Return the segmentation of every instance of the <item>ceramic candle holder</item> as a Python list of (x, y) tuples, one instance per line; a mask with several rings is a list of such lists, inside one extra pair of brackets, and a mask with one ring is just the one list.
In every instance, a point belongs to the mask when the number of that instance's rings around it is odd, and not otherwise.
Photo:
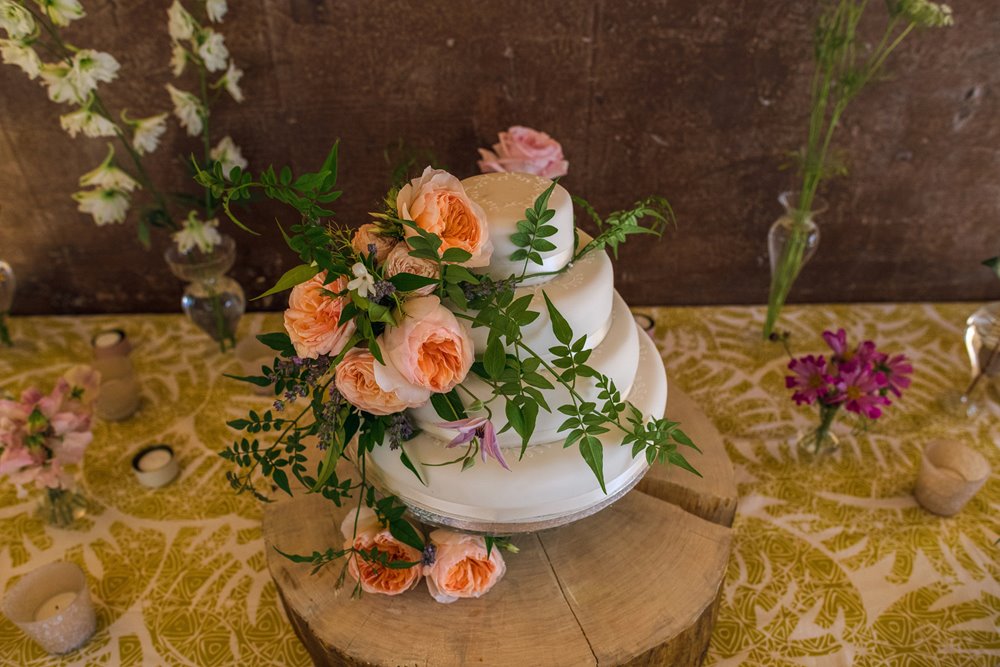
[(135, 455), (132, 461), (132, 468), (140, 484), (152, 488), (157, 488), (165, 485), (172, 481), (179, 473), (179, 464), (172, 448), (164, 443), (143, 448)]
[(918, 502), (929, 511), (942, 516), (951, 516), (959, 512), (983, 485), (990, 474), (990, 467), (987, 461), (979, 452), (959, 442), (948, 440), (933, 440), (926, 445), (914, 493)]
[(95, 405), (95, 412), (102, 419), (112, 421), (124, 420), (134, 414), (140, 404), (140, 387), (129, 357), (132, 348), (124, 331), (117, 329), (100, 331), (92, 338), (92, 344), (94, 359), (93, 367), (101, 373), (101, 386)]
[(25, 576), (8, 591), (3, 601), (3, 613), (24, 632), (50, 653), (62, 654), (73, 650), (84, 644), (96, 631), (96, 616), (84, 573), (76, 564), (65, 562), (55, 562), (38, 569)]

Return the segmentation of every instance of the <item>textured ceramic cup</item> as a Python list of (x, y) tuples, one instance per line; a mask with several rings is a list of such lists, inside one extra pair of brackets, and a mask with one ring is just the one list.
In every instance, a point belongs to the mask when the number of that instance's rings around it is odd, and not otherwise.
[(968, 446), (956, 441), (942, 439), (929, 442), (925, 447), (914, 493), (918, 502), (929, 511), (942, 516), (951, 516), (959, 512), (983, 485), (990, 474), (990, 465), (980, 453)]
[(96, 616), (84, 573), (78, 565), (66, 562), (54, 562), (33, 571), (22, 578), (8, 591), (3, 600), (3, 613), (24, 632), (50, 653), (61, 654), (77, 649), (92, 636), (96, 628)]

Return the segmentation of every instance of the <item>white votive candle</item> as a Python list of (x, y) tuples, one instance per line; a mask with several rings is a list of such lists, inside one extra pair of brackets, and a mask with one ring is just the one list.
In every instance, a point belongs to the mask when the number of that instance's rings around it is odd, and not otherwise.
[(76, 564), (64, 562), (56, 562), (42, 567), (23, 577), (8, 591), (3, 601), (3, 613), (23, 631), (50, 653), (64, 653), (74, 650), (86, 642), (93, 634), (96, 628), (96, 616), (84, 573)]
[(179, 465), (171, 447), (163, 444), (143, 448), (134, 456), (132, 463), (132, 468), (139, 482), (146, 486), (154, 488), (164, 486), (175, 478), (179, 472)]
[(942, 516), (951, 516), (959, 512), (983, 485), (990, 474), (990, 467), (986, 459), (979, 452), (960, 442), (942, 439), (929, 442), (925, 447), (920, 469), (915, 487), (914, 494), (918, 502), (929, 511)]

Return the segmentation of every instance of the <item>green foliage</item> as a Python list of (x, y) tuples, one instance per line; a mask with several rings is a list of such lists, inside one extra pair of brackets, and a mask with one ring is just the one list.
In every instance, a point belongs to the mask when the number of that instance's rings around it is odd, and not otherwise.
[(598, 232), (596, 237), (576, 253), (575, 261), (595, 250), (608, 248), (616, 259), (619, 246), (631, 235), (638, 234), (661, 236), (667, 224), (675, 223), (675, 216), (669, 203), (664, 197), (654, 196), (637, 202), (631, 209), (617, 211), (602, 219), (590, 204), (580, 197), (573, 197), (573, 201), (582, 208), (596, 225)]
[(999, 279), (1000, 277), (1000, 256), (983, 261), (983, 264), (993, 270)]
[(548, 208), (548, 201), (558, 181), (554, 181), (551, 185), (537, 197), (532, 208), (525, 210), (525, 218), (516, 223), (518, 231), (511, 235), (510, 239), (518, 249), (509, 257), (513, 261), (525, 261), (520, 276), (526, 275), (528, 262), (542, 266), (543, 262), (540, 253), (556, 250), (556, 245), (547, 239), (559, 232), (555, 226), (547, 224), (555, 215), (555, 211)]

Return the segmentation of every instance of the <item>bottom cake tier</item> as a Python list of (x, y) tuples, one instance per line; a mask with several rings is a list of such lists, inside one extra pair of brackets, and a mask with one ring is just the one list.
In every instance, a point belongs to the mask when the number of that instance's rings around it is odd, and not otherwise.
[[(367, 473), (372, 483), (382, 491), (398, 496), (420, 521), (470, 531), (501, 535), (534, 531), (566, 524), (586, 517), (613, 503), (636, 485), (649, 468), (644, 456), (632, 457), (630, 447), (622, 446), (620, 433), (604, 434), (604, 472), (607, 494), (602, 491), (595, 476), (583, 459), (576, 445), (564, 449), (562, 441), (529, 446), (523, 458), (518, 460), (514, 450), (507, 450), (508, 471), (492, 460), (485, 463), (478, 459), (474, 466), (463, 471), (460, 465), (434, 466), (455, 458), (457, 450), (445, 448), (446, 442), (423, 432), (406, 444), (406, 450), (426, 485), (401, 463), (399, 452), (378, 446), (370, 456)], [(648, 417), (662, 418), (667, 398), (667, 379), (662, 361), (651, 338), (641, 333), (639, 371), (628, 399)]]

